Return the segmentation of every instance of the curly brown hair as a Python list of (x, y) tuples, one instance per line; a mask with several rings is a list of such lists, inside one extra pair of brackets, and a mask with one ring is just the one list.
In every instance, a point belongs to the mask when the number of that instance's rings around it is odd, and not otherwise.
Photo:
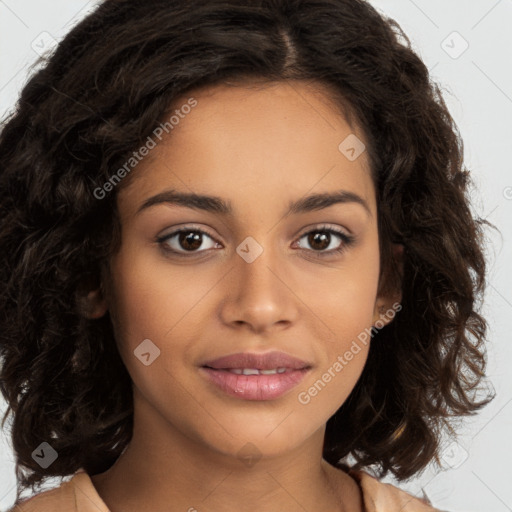
[[(475, 392), (484, 377), (486, 320), (477, 312), (485, 283), (484, 220), (472, 216), (469, 199), (470, 176), (463, 164), (463, 143), (438, 86), (398, 25), (362, 0), (105, 0), (70, 32), (24, 86), (15, 111), (4, 122), (0, 140), (0, 388), (9, 405), (2, 424), (11, 413), (19, 497), (22, 489), (42, 482), (46, 477), (70, 475), (82, 466), (90, 475), (109, 469), (131, 439), (133, 422), (131, 379), (119, 356), (109, 315), (94, 320), (85, 316), (80, 298), (99, 285), (110, 257), (119, 249), (121, 241), (116, 196), (136, 170), (101, 201), (94, 194), (150, 135), (176, 98), (196, 88), (246, 78), (270, 81), (298, 80), (317, 81), (329, 87), (344, 113), (363, 127), (377, 196), (381, 263), (381, 287), (401, 286), (403, 308), (395, 319), (375, 335), (364, 371), (348, 399), (328, 421), (323, 458), (338, 468), (350, 454), (357, 460), (356, 469), (373, 464), (403, 480), (418, 472), (439, 455), (441, 431), (452, 430), (451, 418), (473, 413), (493, 398), (477, 399)], [(60, 456), (44, 469), (30, 455), (42, 441), (48, 441)], [(392, 242), (404, 245), (403, 271), (393, 265)]]

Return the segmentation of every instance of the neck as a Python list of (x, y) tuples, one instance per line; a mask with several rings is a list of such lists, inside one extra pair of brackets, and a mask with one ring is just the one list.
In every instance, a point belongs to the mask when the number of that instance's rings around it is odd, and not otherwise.
[(220, 452), (191, 435), (187, 436), (155, 412), (146, 402), (135, 399), (133, 436), (127, 448), (112, 467), (104, 473), (92, 476), (91, 480), (111, 512), (155, 510), (199, 512), (212, 509), (218, 512), (232, 512), (242, 510), (249, 512), (294, 512), (301, 510), (362, 511), (358, 486), (351, 477), (329, 465), (321, 456), (325, 427), (297, 448), (278, 455), (264, 455), (252, 444), (248, 443), (233, 454)]

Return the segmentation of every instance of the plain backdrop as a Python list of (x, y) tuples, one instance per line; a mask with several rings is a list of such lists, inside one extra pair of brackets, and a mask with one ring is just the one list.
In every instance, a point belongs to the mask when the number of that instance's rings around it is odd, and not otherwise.
[[(417, 478), (399, 484), (404, 488), (419, 495), (424, 491), (438, 508), (452, 512), (512, 512), (512, 471), (509, 465), (512, 453), (509, 437), (512, 427), (512, 373), (508, 370), (512, 359), (512, 346), (507, 322), (512, 316), (512, 273), (510, 267), (512, 260), (512, 179), (510, 149), (512, 145), (512, 84), (511, 54), (512, 50), (512, 0), (372, 0), (372, 4), (381, 12), (397, 20), (431, 71), (432, 78), (442, 85), (445, 99), (464, 140), (465, 164), (471, 171), (476, 187), (472, 194), (475, 214), (497, 225), (501, 235), (489, 230), (488, 256), (489, 260), (488, 285), (483, 312), (490, 324), (488, 340), (488, 374), (496, 394), (495, 400), (477, 416), (466, 421), (456, 444), (447, 444), (443, 450), (443, 470), (429, 468)], [(73, 25), (94, 8), (97, 0), (54, 0), (50, 3), (37, 0), (0, 0), (0, 118), (12, 109), (27, 76), (29, 66), (35, 62), (39, 53), (61, 39)], [(0, 511), (11, 507), (15, 496), (14, 457), (5, 432), (0, 437)], [(5, 403), (0, 401), (0, 412), (5, 411)], [(391, 477), (384, 480), (396, 483)]]

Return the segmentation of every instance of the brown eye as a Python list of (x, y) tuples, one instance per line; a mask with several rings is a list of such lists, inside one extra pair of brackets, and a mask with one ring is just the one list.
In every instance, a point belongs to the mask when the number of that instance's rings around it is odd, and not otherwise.
[[(166, 251), (180, 255), (186, 255), (186, 253), (200, 253), (217, 246), (218, 245), (209, 234), (202, 230), (195, 228), (183, 228), (158, 238), (157, 240)], [(209, 239), (209, 244), (207, 241)]]
[(331, 235), (327, 232), (324, 231), (320, 232), (313, 232), (308, 234), (308, 242), (313, 249), (318, 250), (325, 250), (330, 244)]
[(341, 253), (351, 245), (355, 241), (355, 237), (353, 235), (349, 235), (337, 229), (324, 227), (320, 227), (302, 235), (299, 240), (306, 239), (306, 244), (310, 248), (299, 245), (300, 248), (308, 251), (318, 253), (318, 256), (327, 256)]
[(189, 232), (180, 232), (178, 235), (178, 244), (183, 248), (188, 251), (193, 251), (199, 248), (202, 244), (202, 234), (195, 232), (191, 231)]

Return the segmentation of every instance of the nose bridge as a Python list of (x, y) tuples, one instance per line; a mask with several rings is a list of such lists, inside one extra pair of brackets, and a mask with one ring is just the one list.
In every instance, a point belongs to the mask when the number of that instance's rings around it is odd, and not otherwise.
[(295, 317), (295, 309), (293, 305), (293, 297), (286, 285), (286, 276), (281, 276), (283, 266), (280, 261), (279, 249), (270, 246), (271, 235), (267, 236), (261, 236), (260, 240), (265, 239), (265, 245), (261, 244), (253, 237), (248, 237), (239, 244), (236, 250), (235, 268), (232, 279), (230, 298), (225, 302), (222, 314), (225, 322), (250, 324), (253, 329), (258, 330), (269, 328), (276, 323), (291, 322)]
[(277, 279), (271, 269), (279, 266), (276, 260), (276, 251), (272, 249), (269, 243), (265, 243), (265, 248), (253, 239), (242, 242), (237, 249), (237, 253), (240, 259), (237, 263), (237, 271), (240, 278), (240, 286), (248, 291), (252, 294), (257, 294), (261, 293), (268, 294), (273, 291), (277, 284)]

